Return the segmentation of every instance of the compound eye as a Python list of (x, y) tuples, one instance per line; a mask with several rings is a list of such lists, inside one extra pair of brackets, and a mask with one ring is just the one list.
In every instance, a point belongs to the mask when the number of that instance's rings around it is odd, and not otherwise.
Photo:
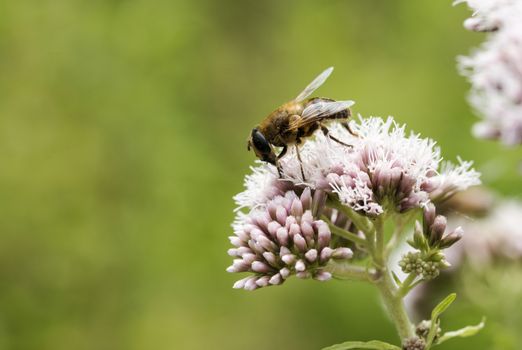
[(255, 148), (259, 151), (263, 153), (267, 153), (271, 152), (271, 149), (269, 144), (262, 133), (260, 133), (257, 129), (253, 129), (252, 132), (252, 141)]

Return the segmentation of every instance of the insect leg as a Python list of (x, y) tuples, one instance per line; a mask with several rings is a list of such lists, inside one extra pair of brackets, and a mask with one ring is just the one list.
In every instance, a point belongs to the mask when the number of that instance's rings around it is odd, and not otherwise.
[(333, 136), (329, 134), (329, 130), (323, 125), (321, 125), (321, 129), (324, 135), (336, 142), (347, 147), (353, 147), (353, 145), (350, 145), (341, 141)]
[(299, 148), (298, 144), (295, 144), (296, 153), (299, 161), (301, 173), (302, 175), (303, 181), (307, 181), (306, 180), (304, 173), (302, 162), (301, 156), (300, 155)]
[(281, 159), (286, 153), (288, 148), (287, 145), (285, 145), (280, 153), (277, 157), (277, 159)]
[(279, 177), (281, 180), (283, 176), (282, 173), (282, 169), (279, 163), (278, 162), (276, 166), (278, 173)]
[(285, 145), (278, 156), (277, 157), (276, 161), (276, 165), (278, 172), (280, 178), (282, 178), (282, 168), (279, 162), (279, 158), (280, 160), (287, 152), (288, 147)]
[(341, 125), (352, 135), (356, 137), (360, 137), (359, 136), (356, 132), (351, 129), (348, 122), (341, 122)]

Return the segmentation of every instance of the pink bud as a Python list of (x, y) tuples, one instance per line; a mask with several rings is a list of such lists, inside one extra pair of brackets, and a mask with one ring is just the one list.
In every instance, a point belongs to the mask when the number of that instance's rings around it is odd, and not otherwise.
[(280, 245), (285, 246), (287, 246), (289, 242), (289, 237), (287, 229), (283, 227), (282, 227), (278, 229), (276, 233), (277, 239)]
[(269, 214), (270, 215), (272, 220), (276, 220), (277, 216), (277, 210), (278, 206), (273, 202), (269, 202), (267, 206), (267, 210)]
[(279, 255), (282, 256), (289, 254), (293, 254), (292, 253), (288, 248), (288, 247), (283, 246), (279, 248), (281, 249), (280, 250)]
[(227, 250), (227, 253), (229, 256), (236, 257), (241, 255), (238, 253), (238, 249), (236, 248), (231, 248)]
[(242, 255), (243, 261), (247, 264), (251, 264), (252, 262), (256, 260), (256, 254), (251, 253), (247, 253)]
[(313, 278), (316, 280), (321, 281), (326, 281), (331, 279), (332, 278), (332, 274), (328, 272), (324, 271), (320, 271), (316, 273)]
[(282, 226), (276, 221), (272, 221), (267, 225), (267, 229), (272, 238), (276, 237), (276, 235), (277, 229), (278, 229)]
[(262, 273), (266, 273), (270, 271), (270, 267), (266, 264), (262, 262), (258, 261), (254, 261), (251, 266), (252, 270), (255, 272)]
[(302, 215), (303, 213), (303, 207), (302, 202), (298, 199), (294, 199), (294, 202), (293, 200), (292, 205), (290, 211), (291, 215), (298, 217)]
[(300, 278), (301, 279), (307, 279), (311, 277), (311, 273), (308, 271), (301, 271), (303, 272), (298, 272), (296, 273), (296, 277)]
[(306, 270), (306, 266), (303, 260), (298, 260), (295, 265), (295, 267), (296, 271), (301, 272)]
[(249, 290), (250, 291), (254, 290), (258, 288), (257, 283), (256, 285), (257, 278), (253, 277), (252, 277), (246, 281), (244, 287), (245, 290)]
[(282, 206), (278, 206), (276, 213), (276, 218), (278, 222), (282, 225), (285, 225), (286, 220), (287, 216), (287, 211)]
[(288, 268), (284, 267), (286, 268), (282, 268), (279, 272), (279, 274), (283, 277), (281, 278), (286, 279), (290, 276), (290, 272), (291, 272)]
[(310, 223), (311, 224), (314, 220), (312, 213), (310, 210), (306, 210), (308, 211), (305, 211), (301, 218), (301, 225), (304, 222)]
[(297, 259), (295, 255), (291, 254), (286, 254), (281, 257), (281, 259), (284, 263), (288, 265), (292, 265), (296, 260)]
[(301, 229), (298, 224), (293, 224), (290, 226), (289, 235), (291, 237), (292, 237), (297, 234), (299, 234), (301, 233)]
[(435, 242), (439, 242), (442, 237), (446, 228), (447, 224), (447, 220), (444, 216), (440, 215), (437, 215), (433, 221), (433, 223), (430, 227), (431, 234), (430, 238)]
[(293, 238), (295, 247), (301, 252), (305, 252), (307, 248), (305, 239), (299, 234), (295, 234)]
[(305, 256), (308, 261), (312, 263), (317, 259), (318, 255), (318, 253), (316, 249), (311, 249), (305, 253)]
[(256, 285), (260, 287), (266, 287), (269, 283), (269, 279), (271, 279), (267, 276), (263, 276), (259, 278), (258, 278), (256, 282)]
[(249, 247), (255, 252), (261, 254), (265, 252), (266, 250), (257, 242), (251, 239), (248, 242)]
[(324, 263), (330, 259), (333, 253), (333, 251), (330, 247), (326, 247), (322, 249), (320, 253), (320, 262), (323, 263)]
[(271, 252), (267, 252), (263, 253), (263, 255), (264, 259), (272, 266), (276, 266), (278, 265), (277, 258), (275, 254)]
[(352, 258), (353, 254), (352, 250), (349, 248), (345, 247), (341, 247), (334, 250), (332, 256), (335, 259), (348, 259)]
[(428, 203), (425, 207), (423, 212), (423, 216), (425, 228), (425, 232), (426, 232), (428, 227), (432, 224), (436, 216), (436, 209), (433, 203)]
[(295, 217), (293, 216), (289, 216), (286, 218), (285, 225), (283, 225), (287, 228), (289, 228), (291, 225), (296, 224), (297, 224), (297, 221)]
[(243, 289), (245, 285), (246, 281), (247, 281), (253, 277), (250, 276), (245, 278), (244, 278), (235, 282), (233, 286), (234, 289)]
[(329, 245), (331, 234), (330, 230), (328, 226), (324, 221), (320, 220), (316, 221), (315, 225), (317, 229), (318, 235), (318, 248), (321, 249)]
[(229, 239), (232, 245), (236, 246), (237, 247), (241, 246), (244, 243), (239, 237), (235, 236), (230, 236)]
[(276, 251), (277, 249), (277, 247), (275, 243), (270, 240), (265, 236), (261, 236), (259, 237), (258, 237), (257, 241), (265, 250), (270, 251)]
[(312, 197), (311, 196), (311, 191), (309, 187), (307, 187), (303, 192), (300, 197), (304, 211), (311, 208)]
[(283, 281), (282, 277), (279, 273), (274, 275), (270, 278), (269, 283), (272, 285), (278, 285), (282, 283)]
[(311, 223), (308, 221), (302, 221), (301, 224), (301, 230), (300, 230), (305, 237), (313, 237), (314, 235), (314, 230)]

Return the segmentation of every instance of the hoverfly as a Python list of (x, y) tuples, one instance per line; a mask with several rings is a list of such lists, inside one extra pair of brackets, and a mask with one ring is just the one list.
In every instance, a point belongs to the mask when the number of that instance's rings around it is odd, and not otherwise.
[[(310, 137), (315, 131), (319, 129), (332, 140), (347, 147), (352, 147), (331, 135), (325, 124), (328, 120), (338, 119), (345, 120), (341, 123), (352, 135), (357, 136), (350, 128), (347, 120), (351, 115), (350, 107), (355, 103), (351, 101), (335, 101), (328, 98), (316, 97), (308, 98), (312, 93), (323, 84), (332, 72), (334, 67), (330, 67), (317, 76), (295, 99), (284, 104), (271, 113), (256, 127), (252, 130), (248, 142), (248, 151), (252, 148), (258, 158), (276, 166), (281, 177), (281, 170), (279, 161), (286, 153), (289, 146), (294, 145), (301, 169), (301, 176), (305, 179), (299, 147), (304, 138)], [(276, 156), (273, 146), (282, 148), (281, 152)]]

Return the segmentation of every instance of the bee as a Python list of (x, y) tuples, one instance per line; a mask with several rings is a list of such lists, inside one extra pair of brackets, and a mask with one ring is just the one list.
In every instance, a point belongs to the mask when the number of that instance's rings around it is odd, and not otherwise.
[[(248, 142), (247, 149), (252, 150), (260, 160), (267, 162), (276, 166), (280, 177), (282, 173), (279, 161), (286, 153), (289, 146), (294, 145), (300, 165), (302, 178), (305, 179), (299, 148), (305, 138), (312, 136), (315, 131), (320, 130), (332, 140), (347, 147), (352, 147), (329, 134), (329, 129), (324, 125), (330, 120), (342, 120), (341, 124), (353, 135), (357, 136), (355, 132), (351, 130), (347, 121), (351, 115), (350, 107), (355, 103), (351, 101), (336, 101), (328, 98), (316, 97), (309, 97), (314, 91), (322, 85), (333, 71), (333, 67), (330, 67), (317, 76), (296, 98), (282, 105), (267, 116), (259, 125), (252, 129)], [(273, 147), (282, 147), (281, 152), (276, 156)]]

